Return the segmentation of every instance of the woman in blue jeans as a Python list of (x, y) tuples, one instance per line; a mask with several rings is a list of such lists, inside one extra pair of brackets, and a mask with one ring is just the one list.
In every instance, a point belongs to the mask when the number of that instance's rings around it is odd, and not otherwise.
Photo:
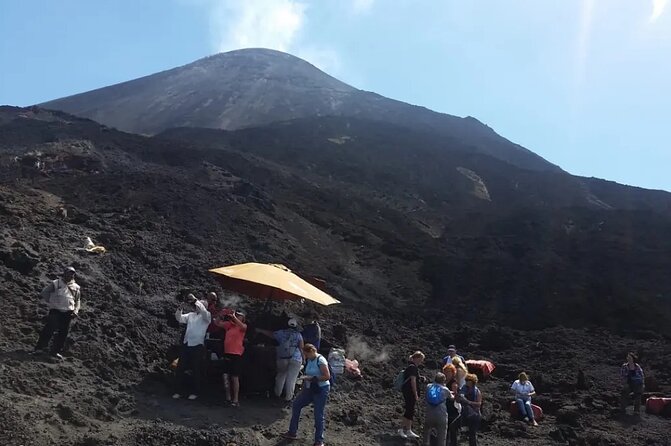
[(520, 415), (523, 417), (523, 420), (537, 426), (538, 424), (535, 420), (533, 410), (531, 404), (531, 397), (535, 394), (535, 390), (532, 384), (529, 380), (528, 376), (525, 372), (521, 372), (518, 377), (518, 379), (512, 384), (511, 389), (515, 396), (515, 400), (518, 406)]
[(310, 404), (313, 404), (314, 410), (315, 429), (314, 446), (324, 446), (324, 438), (325, 407), (327, 402), (330, 389), (330, 375), (327, 361), (323, 356), (318, 354), (315, 346), (311, 344), (305, 344), (303, 351), (306, 359), (305, 372), (302, 391), (295, 399), (292, 406), (292, 415), (288, 432), (283, 436), (291, 441), (297, 439), (297, 434), (299, 421), (302, 409)]

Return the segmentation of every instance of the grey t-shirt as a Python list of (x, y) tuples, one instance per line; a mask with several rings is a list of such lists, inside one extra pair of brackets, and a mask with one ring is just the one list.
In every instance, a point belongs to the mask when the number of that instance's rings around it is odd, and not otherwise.
[[(447, 407), (445, 401), (451, 402), (453, 399), (452, 395), (449, 389), (445, 386), (441, 386), (441, 390), (443, 395), (443, 401), (441, 404), (435, 405), (432, 404), (427, 401), (426, 405), (427, 407), (426, 412), (426, 416), (433, 418), (443, 417), (447, 418)], [(432, 383), (427, 386), (427, 391), (429, 386), (433, 386), (438, 384)]]

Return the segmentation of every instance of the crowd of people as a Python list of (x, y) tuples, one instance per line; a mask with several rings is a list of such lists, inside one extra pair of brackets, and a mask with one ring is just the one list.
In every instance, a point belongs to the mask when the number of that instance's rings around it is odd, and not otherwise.
[[(424, 445), (430, 445), (430, 436), (435, 435), (439, 446), (457, 446), (460, 427), (467, 427), (469, 446), (477, 446), (478, 442), (477, 434), (479, 430), (482, 417), (481, 411), (483, 396), (477, 385), (479, 380), (476, 374), (469, 373), (464, 358), (458, 354), (455, 346), (451, 344), (448, 348), (448, 355), (444, 357), (442, 371), (435, 374), (433, 381), (426, 386), (425, 394), (426, 408), (424, 420), (422, 441)], [(420, 367), (425, 360), (425, 354), (417, 350), (408, 359), (408, 364), (402, 372), (402, 385), (401, 390), (404, 403), (404, 410), (398, 435), (405, 439), (419, 439), (420, 435), (416, 434), (412, 429), (417, 404), (420, 400), (419, 392), (420, 384), (426, 382), (426, 378), (420, 374)], [(627, 360), (621, 367), (620, 374), (622, 385), (620, 412), (625, 415), (627, 406), (633, 402), (634, 414), (639, 415), (644, 385), (644, 373), (635, 353), (631, 352), (627, 354)], [(538, 425), (531, 398), (537, 393), (526, 372), (521, 372), (510, 388), (520, 419), (534, 426)]]
[[(321, 342), (321, 328), (315, 319), (300, 330), (298, 319), (290, 318), (286, 327), (274, 331), (258, 328), (254, 331), (275, 340), (276, 369), (274, 395), (291, 404), (292, 414), (288, 432), (284, 434), (286, 440), (296, 439), (299, 421), (303, 408), (311, 404), (314, 408), (315, 446), (323, 445), (325, 410), (333, 378), (327, 359), (317, 351)], [(188, 393), (188, 399), (193, 400), (197, 399), (202, 388), (200, 383), (203, 375), (201, 368), (206, 354), (205, 344), (207, 339), (223, 339), (223, 380), (226, 401), (232, 407), (239, 407), (240, 376), (242, 371), (242, 356), (245, 350), (244, 341), (248, 327), (244, 312), (221, 307), (215, 292), (209, 292), (206, 301), (200, 301), (192, 293), (186, 297), (186, 301), (193, 309), (185, 314), (179, 308), (175, 314), (175, 319), (186, 327), (175, 373), (176, 391), (172, 398), (180, 399), (186, 386), (184, 376), (186, 369), (192, 369), (191, 389)], [(296, 384), (301, 381), (301, 393), (294, 395)]]
[[(436, 435), (438, 445), (456, 446), (461, 426), (467, 427), (469, 446), (476, 446), (478, 442), (477, 434), (480, 427), (483, 395), (478, 386), (478, 376), (468, 372), (467, 364), (454, 345), (449, 345), (441, 370), (425, 388), (426, 378), (420, 374), (420, 367), (425, 361), (425, 354), (418, 350), (410, 355), (408, 364), (399, 375), (404, 408), (398, 435), (405, 439), (420, 439), (412, 428), (421, 389), (424, 390), (426, 405), (422, 441), (429, 446), (431, 436)], [(239, 406), (240, 383), (247, 330), (246, 316), (243, 311), (223, 308), (215, 292), (209, 292), (202, 301), (191, 294), (187, 294), (185, 301), (190, 307), (186, 313), (179, 308), (175, 313), (176, 321), (185, 326), (175, 370), (174, 398), (178, 399), (185, 395), (191, 400), (196, 400), (203, 390), (204, 360), (208, 354), (214, 354), (223, 359), (223, 371), (222, 378), (226, 401), (233, 407)], [(322, 341), (321, 328), (316, 320), (312, 320), (301, 329), (298, 319), (289, 318), (285, 328), (272, 331), (258, 328), (254, 331), (275, 341), (276, 368), (274, 395), (290, 404), (292, 413), (288, 431), (283, 436), (288, 440), (296, 439), (301, 411), (310, 404), (314, 407), (314, 446), (323, 446), (326, 404), (336, 376), (329, 360), (318, 352)], [(61, 360), (71, 321), (78, 317), (81, 306), (81, 290), (75, 279), (77, 270), (68, 266), (59, 278), (50, 282), (41, 292), (41, 297), (47, 304), (49, 309), (44, 327), (40, 334), (34, 353), (50, 355), (57, 360)], [(635, 354), (630, 352), (620, 370), (622, 386), (620, 411), (624, 413), (633, 400), (634, 414), (639, 414), (645, 379), (643, 370)], [(521, 372), (509, 389), (522, 421), (537, 425), (532, 398), (537, 393), (527, 373)], [(209, 351), (206, 347), (207, 339), (218, 339), (221, 350)], [(184, 378), (188, 369), (192, 373), (188, 384)], [(299, 395), (293, 395), (299, 381), (301, 389)]]

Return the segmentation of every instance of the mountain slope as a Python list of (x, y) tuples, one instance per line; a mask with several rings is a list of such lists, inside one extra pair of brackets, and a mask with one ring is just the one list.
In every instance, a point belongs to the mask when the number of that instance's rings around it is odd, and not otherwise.
[[(206, 271), (210, 267), (253, 260), (284, 263), (303, 274), (320, 276), (343, 304), (320, 310), (324, 340), (342, 344), (361, 364), (365, 378), (356, 382), (341, 376), (328, 408), (328, 445), (339, 446), (399, 443), (389, 435), (400, 398), (390, 383), (410, 352), (420, 348), (427, 353), (426, 374), (436, 372), (448, 345), (456, 343), (467, 358), (488, 358), (497, 364), (493, 377), (480, 383), (485, 399), (482, 440), (493, 446), (523, 443), (540, 446), (557, 441), (596, 445), (667, 444), (668, 421), (644, 413), (635, 428), (610, 414), (618, 404), (621, 386), (618, 367), (627, 350), (640, 350), (650, 391), (669, 393), (671, 380), (670, 305), (671, 220), (661, 212), (619, 208), (604, 198), (589, 199), (578, 177), (529, 171), (406, 128), (385, 123), (331, 117), (315, 118), (235, 131), (175, 129), (155, 137), (128, 134), (59, 112), (0, 107), (0, 302), (7, 309), (0, 333), (0, 408), (3, 414), (0, 444), (33, 446), (70, 445), (277, 446), (291, 413), (250, 392), (258, 362), (241, 376), (242, 407), (224, 408), (220, 374), (212, 375), (207, 393), (194, 402), (171, 399), (171, 347), (181, 339), (173, 315), (186, 288), (200, 296), (217, 285)], [(72, 328), (65, 361), (56, 364), (30, 354), (46, 311), (38, 296), (42, 286), (68, 264), (76, 266), (85, 304)], [(546, 417), (539, 427), (526, 430), (508, 415), (509, 386), (522, 368), (532, 374)], [(235, 304), (247, 309), (249, 343), (256, 341), (253, 327), (270, 328), (260, 302), (245, 298)], [(109, 249), (104, 255), (89, 254), (81, 248), (87, 235)], [(648, 201), (646, 191), (636, 190), (636, 207), (668, 199), (669, 193)], [(296, 303), (281, 307), (304, 318), (311, 315), (309, 306)], [(312, 425), (303, 420), (299, 437), (311, 439)], [(586, 386), (575, 387), (577, 370), (584, 371)], [(623, 195), (604, 183), (605, 197)]]
[(288, 54), (266, 49), (247, 49), (214, 55), (184, 66), (119, 84), (44, 103), (40, 106), (89, 118), (124, 131), (145, 134), (154, 134), (172, 127), (199, 127), (231, 130), (290, 119), (320, 116), (335, 116), (356, 117), (398, 124), (422, 131), (432, 132), (465, 145), (474, 151), (487, 154), (525, 168), (556, 171), (558, 168), (532, 152), (499, 136), (491, 129), (473, 118), (460, 118), (386, 98), (376, 94), (355, 89), (324, 73), (308, 63)]

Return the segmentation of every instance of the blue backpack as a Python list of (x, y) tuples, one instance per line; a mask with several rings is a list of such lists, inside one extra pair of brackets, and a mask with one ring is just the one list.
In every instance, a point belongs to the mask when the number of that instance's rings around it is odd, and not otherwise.
[(436, 406), (442, 404), (447, 400), (444, 396), (443, 390), (443, 386), (433, 383), (427, 387), (426, 400), (429, 405)]

